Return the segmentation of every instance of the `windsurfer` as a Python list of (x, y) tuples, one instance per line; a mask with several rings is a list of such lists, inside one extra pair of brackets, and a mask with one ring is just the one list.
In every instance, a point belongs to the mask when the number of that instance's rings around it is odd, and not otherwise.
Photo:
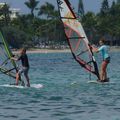
[(24, 49), (23, 47), (20, 51), (20, 56), (18, 58), (14, 57), (11, 58), (11, 59), (16, 61), (21, 60), (22, 64), (22, 66), (18, 71), (16, 74), (16, 85), (18, 85), (20, 77), (20, 76), (23, 72), (26, 79), (28, 88), (29, 86), (30, 88), (29, 76), (28, 78), (29, 64), (28, 57), (27, 56), (25, 47)]
[(109, 49), (110, 48), (106, 45), (105, 44), (105, 40), (104, 38), (100, 39), (99, 43), (101, 45), (99, 46), (101, 47), (97, 48), (93, 46), (92, 47), (92, 51), (98, 53), (96, 52), (101, 52), (102, 54), (102, 56), (103, 60), (101, 64), (100, 75), (100, 82), (108, 82), (109, 80), (107, 77), (107, 70), (106, 70), (108, 65), (110, 62)]

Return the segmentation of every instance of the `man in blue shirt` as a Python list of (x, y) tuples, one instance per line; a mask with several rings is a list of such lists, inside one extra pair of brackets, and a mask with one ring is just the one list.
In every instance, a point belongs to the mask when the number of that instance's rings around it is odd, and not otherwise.
[(101, 52), (102, 54), (103, 61), (102, 61), (100, 73), (100, 81), (103, 82), (108, 82), (109, 80), (107, 77), (107, 70), (106, 72), (107, 67), (110, 62), (109, 49), (110, 48), (106, 45), (105, 44), (105, 39), (103, 38), (99, 41), (100, 47), (101, 48), (98, 48), (92, 47), (93, 52)]

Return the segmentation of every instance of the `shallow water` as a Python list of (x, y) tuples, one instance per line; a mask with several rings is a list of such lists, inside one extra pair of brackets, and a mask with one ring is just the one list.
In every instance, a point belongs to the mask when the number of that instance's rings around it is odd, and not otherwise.
[[(30, 60), (30, 64), (31, 68), (29, 73), (31, 81), (31, 88), (22, 88), (10, 87), (5, 84), (7, 84), (14, 81), (12, 79), (4, 75), (0, 74), (0, 120), (120, 120), (120, 75), (120, 56), (119, 52), (111, 52), (112, 59), (108, 69), (110, 79), (110, 83), (106, 84), (96, 84), (88, 83), (89, 78), (89, 74), (80, 67), (74, 60), (70, 53), (60, 53), (38, 54), (28, 54)], [(96, 78), (92, 76), (91, 80), (96, 80)]]

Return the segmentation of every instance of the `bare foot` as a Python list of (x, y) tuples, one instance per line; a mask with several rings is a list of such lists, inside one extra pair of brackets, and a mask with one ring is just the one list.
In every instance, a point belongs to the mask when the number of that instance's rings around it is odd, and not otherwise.
[(30, 84), (27, 84), (27, 87), (30, 87)]

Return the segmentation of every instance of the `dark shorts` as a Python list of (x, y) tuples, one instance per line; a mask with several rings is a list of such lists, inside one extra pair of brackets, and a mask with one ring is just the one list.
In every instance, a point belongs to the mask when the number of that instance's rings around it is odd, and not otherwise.
[(109, 57), (104, 60), (102, 60), (108, 63), (110, 63), (110, 57)]
[(18, 73), (20, 74), (24, 73), (24, 75), (27, 75), (29, 70), (29, 67), (23, 67), (19, 69)]

